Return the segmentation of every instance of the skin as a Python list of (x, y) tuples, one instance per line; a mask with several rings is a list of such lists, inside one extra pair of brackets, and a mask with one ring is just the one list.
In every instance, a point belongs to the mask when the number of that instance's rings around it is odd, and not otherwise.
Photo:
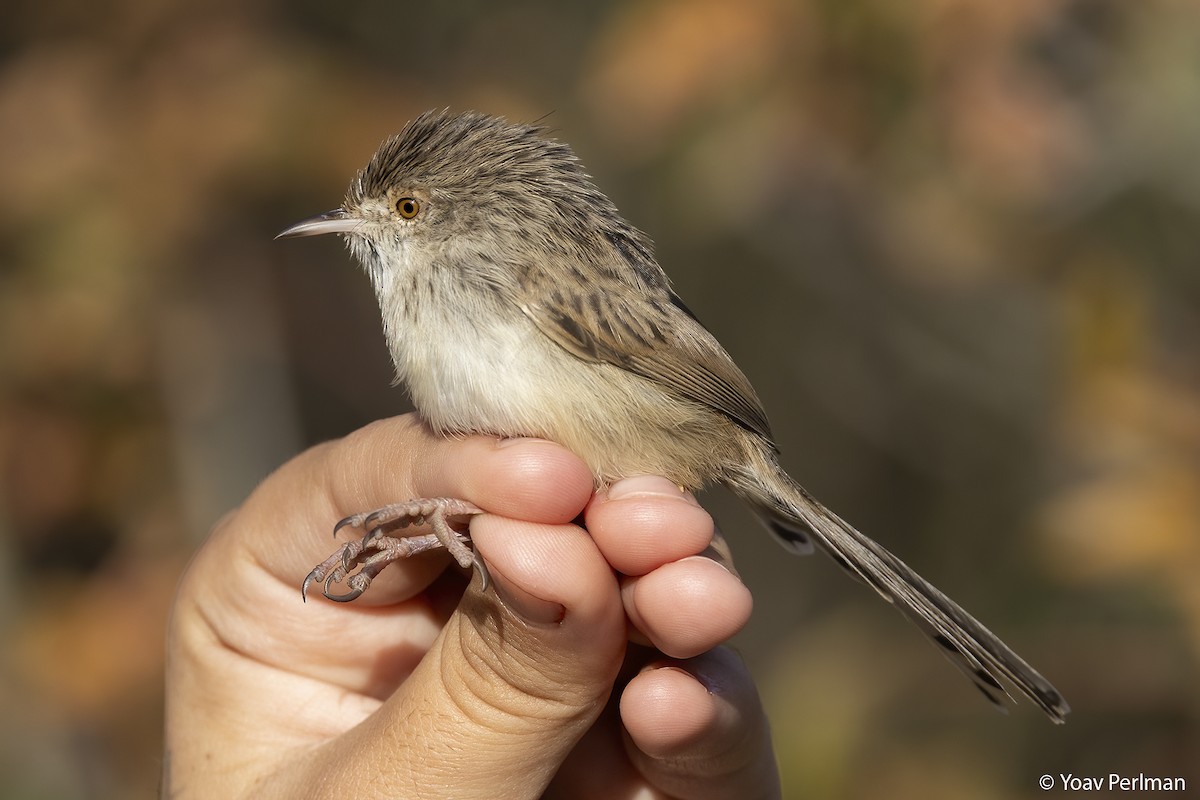
[[(778, 797), (779, 785), (765, 717), (746, 667), (720, 643), (746, 624), (752, 598), (735, 574), (707, 556), (714, 532), (711, 519), (690, 496), (662, 477), (632, 477), (595, 494), (588, 466), (566, 450), (547, 441), (436, 437), (414, 415), (377, 422), (343, 439), (313, 448), (280, 468), (217, 525), (181, 582), (168, 635), (165, 797), (745, 798)], [(351, 605), (334, 604), (318, 594), (302, 606), (296, 588), (314, 553), (328, 547), (330, 521), (399, 496), (457, 496), (487, 511), (471, 520), (471, 539), (489, 565), (494, 589), (483, 593), (439, 551), (399, 562), (381, 574), (367, 594)]]

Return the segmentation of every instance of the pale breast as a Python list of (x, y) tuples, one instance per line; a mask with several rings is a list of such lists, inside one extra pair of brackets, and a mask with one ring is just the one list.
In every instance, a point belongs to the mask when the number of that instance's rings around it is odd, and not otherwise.
[[(699, 487), (705, 475), (716, 475), (730, 454), (718, 445), (732, 432), (721, 433), (729, 422), (705, 407), (672, 396), (648, 380), (608, 364), (582, 361), (546, 337), (520, 311), (503, 315), (478, 307), (466, 314), (460, 305), (456, 314), (432, 313), (408, 317), (399, 336), (393, 336), (393, 355), (400, 378), (407, 386), (415, 406), (435, 430), (446, 432), (483, 432), (506, 436), (535, 436), (558, 442), (579, 455), (591, 468), (601, 486), (631, 474), (663, 474), (688, 487)], [(450, 309), (448, 304), (434, 304), (433, 308)]]

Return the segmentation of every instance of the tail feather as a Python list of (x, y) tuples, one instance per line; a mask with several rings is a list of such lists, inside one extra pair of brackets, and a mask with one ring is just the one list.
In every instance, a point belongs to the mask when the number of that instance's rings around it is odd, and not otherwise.
[(1001, 677), (1040, 707), (1056, 723), (1062, 723), (1070, 709), (1063, 697), (1048, 681), (987, 628), (885, 548), (864, 535), (821, 504), (776, 467), (777, 486), (764, 487), (760, 473), (730, 480), (730, 487), (752, 505), (777, 537), (792, 549), (802, 551), (804, 540), (811, 540), (851, 574), (871, 587), (926, 633), (939, 648), (997, 707), (1004, 708), (1002, 696), (1012, 697), (1001, 682)]

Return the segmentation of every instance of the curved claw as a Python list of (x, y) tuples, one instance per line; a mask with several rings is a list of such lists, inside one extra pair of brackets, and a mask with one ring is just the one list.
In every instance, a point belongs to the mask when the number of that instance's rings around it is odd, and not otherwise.
[(335, 525), (333, 529), (333, 535), (335, 538), (340, 530), (346, 527), (354, 527), (355, 525), (354, 520), (357, 515), (351, 515), (339, 520)]
[(323, 594), (327, 599), (338, 602), (349, 602), (357, 598), (362, 595), (366, 587), (354, 589), (342, 594), (335, 594), (331, 593), (331, 584), (336, 573), (331, 573), (324, 581), (324, 589)]
[(480, 574), (481, 580), (481, 591), (486, 593), (491, 584), (490, 572), (478, 551), (473, 551), (472, 567)]
[(302, 598), (302, 602), (306, 602), (308, 588), (313, 582), (322, 580), (325, 576), (321, 574), (321, 568), (317, 567), (308, 574), (303, 581), (301, 589)]

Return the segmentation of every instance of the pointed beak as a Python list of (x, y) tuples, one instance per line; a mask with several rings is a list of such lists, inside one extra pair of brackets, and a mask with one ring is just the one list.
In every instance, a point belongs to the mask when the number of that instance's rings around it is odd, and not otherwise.
[(342, 208), (338, 208), (301, 221), (287, 228), (278, 234), (275, 239), (300, 237), (336, 233), (348, 234), (356, 232), (362, 224), (362, 220), (349, 214)]

